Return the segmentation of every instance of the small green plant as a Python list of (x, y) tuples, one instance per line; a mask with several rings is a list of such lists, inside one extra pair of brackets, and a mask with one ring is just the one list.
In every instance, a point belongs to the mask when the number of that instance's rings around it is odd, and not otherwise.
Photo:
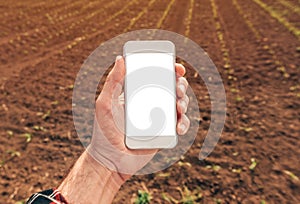
[(240, 168), (236, 168), (238, 169), (232, 169), (233, 174), (234, 173), (238, 173), (237, 174), (241, 173), (242, 169)]
[(221, 166), (217, 165), (213, 165), (212, 167), (213, 171), (219, 171), (221, 168)]
[(160, 173), (156, 175), (159, 177), (169, 177), (171, 174), (168, 172), (164, 173)]
[(9, 130), (8, 129), (7, 134), (10, 138), (11, 137), (14, 135), (13, 131)]
[(45, 131), (44, 127), (36, 125), (35, 124), (32, 128), (33, 130), (40, 131)]
[(239, 154), (239, 152), (235, 152), (231, 155), (236, 156), (240, 155)]
[(216, 204), (221, 204), (222, 202), (223, 201), (219, 198), (215, 199), (214, 200)]
[(42, 119), (45, 120), (49, 118), (51, 113), (51, 111), (49, 110), (44, 114), (42, 115)]
[(173, 197), (167, 193), (162, 193), (162, 198), (169, 203), (182, 204), (180, 203), (187, 204), (192, 204), (198, 202), (202, 197), (201, 189), (199, 188), (197, 188), (192, 191), (187, 188), (189, 187), (184, 186), (182, 190), (180, 187), (175, 188), (180, 192), (181, 197), (182, 198), (178, 200)]
[(17, 157), (21, 156), (21, 153), (15, 150), (8, 150), (7, 153), (8, 154), (12, 157)]
[(21, 155), (22, 154), (18, 151), (14, 150), (7, 150), (5, 156), (3, 153), (3, 156), (1, 160), (0, 161), (0, 168), (4, 168), (4, 165), (9, 161), (16, 157), (20, 157)]
[(287, 175), (289, 176), (294, 180), (299, 181), (299, 178), (293, 173), (287, 170), (282, 171)]
[(244, 98), (240, 96), (237, 96), (236, 99), (237, 102), (240, 102), (244, 100)]
[(31, 142), (32, 138), (32, 135), (29, 133), (25, 133), (22, 135), (21, 136), (26, 138), (26, 143), (27, 143)]
[(183, 166), (192, 167), (191, 163), (187, 162), (185, 162), (179, 161), (178, 164), (179, 166)]
[(234, 88), (232, 88), (229, 90), (233, 93), (238, 93), (240, 91)]
[(295, 91), (299, 89), (300, 87), (300, 86), (295, 85), (297, 86), (292, 86), (288, 89), (291, 91)]
[(58, 105), (59, 103), (57, 100), (52, 102), (51, 101), (51, 105)]
[(249, 167), (250, 170), (254, 170), (256, 167), (258, 162), (257, 162), (255, 158), (251, 158), (251, 165)]
[(152, 197), (151, 196), (148, 192), (140, 190), (138, 190), (138, 196), (135, 201), (134, 203), (137, 204), (149, 204)]
[(252, 127), (240, 127), (240, 129), (246, 132), (250, 132), (254, 130), (253, 129)]
[(266, 201), (265, 200), (261, 200), (260, 204), (266, 204)]
[(68, 86), (67, 85), (67, 89), (73, 90), (72, 89), (74, 88), (74, 85), (72, 84)]
[(216, 172), (220, 170), (221, 168), (221, 166), (217, 165), (207, 165), (206, 167), (207, 169), (211, 169)]

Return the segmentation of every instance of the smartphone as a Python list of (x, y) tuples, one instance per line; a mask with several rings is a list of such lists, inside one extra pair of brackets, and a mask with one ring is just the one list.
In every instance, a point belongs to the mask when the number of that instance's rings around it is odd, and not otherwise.
[(125, 107), (125, 143), (128, 148), (133, 149), (144, 149), (171, 148), (175, 147), (178, 139), (176, 129), (177, 120), (176, 101), (176, 84), (175, 61), (175, 45), (170, 41), (128, 41), (123, 48), (123, 55), (124, 55), (126, 71), (124, 91)]

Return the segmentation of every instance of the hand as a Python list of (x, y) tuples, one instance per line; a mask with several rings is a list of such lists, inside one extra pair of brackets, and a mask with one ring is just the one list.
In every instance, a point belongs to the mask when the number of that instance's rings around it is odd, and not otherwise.
[[(131, 175), (146, 165), (152, 158), (158, 150), (132, 150), (127, 148), (124, 142), (124, 105), (122, 102), (122, 98), (123, 80), (125, 76), (125, 68), (124, 59), (120, 56), (118, 56), (114, 66), (107, 78), (102, 91), (96, 101), (96, 109), (94, 126), (94, 130), (91, 143), (87, 150), (88, 152), (94, 159), (103, 164), (110, 169), (120, 172), (121, 177), (125, 180)], [(176, 75), (177, 109), (177, 133), (180, 135), (184, 135), (189, 128), (190, 122), (186, 114), (189, 99), (186, 93), (188, 83), (186, 79), (184, 78), (185, 70), (184, 66), (180, 64), (176, 64), (175, 67)]]
[[(123, 57), (117, 57), (115, 65), (109, 74), (105, 83), (103, 89), (96, 102), (96, 109), (94, 126), (94, 130), (91, 143), (87, 149), (77, 161), (68, 175), (58, 188), (68, 201), (68, 203), (111, 203), (120, 186), (133, 174), (149, 162), (158, 150), (131, 150), (126, 147), (124, 143), (124, 107), (120, 100), (123, 84), (122, 82), (125, 75), (125, 67)], [(177, 97), (177, 133), (181, 135), (185, 134), (190, 126), (190, 122), (186, 115), (185, 115), (189, 101), (186, 95), (186, 90), (188, 86), (188, 82), (182, 77), (185, 73), (185, 68), (180, 64), (176, 64), (175, 67), (177, 79), (176, 87)]]

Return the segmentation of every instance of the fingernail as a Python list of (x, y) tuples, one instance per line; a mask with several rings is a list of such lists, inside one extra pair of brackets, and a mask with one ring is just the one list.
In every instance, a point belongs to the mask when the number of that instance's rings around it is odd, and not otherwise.
[(116, 58), (116, 61), (120, 60), (121, 58), (122, 60), (122, 56), (118, 55)]
[(180, 127), (181, 132), (183, 133), (185, 131), (186, 127), (184, 124), (181, 124)]
[(182, 111), (185, 113), (187, 110), (187, 105), (185, 101), (183, 100), (180, 101), (181, 107), (184, 109)]
[(181, 85), (180, 83), (179, 88), (183, 93), (185, 93), (185, 86), (182, 84)]

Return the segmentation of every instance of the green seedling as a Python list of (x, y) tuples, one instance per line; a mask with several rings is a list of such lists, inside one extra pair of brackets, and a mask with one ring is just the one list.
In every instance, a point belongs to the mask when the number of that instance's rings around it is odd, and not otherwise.
[(236, 169), (232, 169), (233, 174), (234, 173), (239, 173), (237, 174), (241, 173), (242, 169), (240, 168)]
[(219, 171), (221, 168), (221, 166), (217, 165), (213, 165), (212, 167), (213, 171)]
[(232, 155), (234, 156), (238, 156), (240, 154), (238, 152), (234, 152)]
[(221, 166), (217, 165), (207, 165), (206, 167), (207, 169), (211, 169), (216, 172), (220, 170), (221, 168)]
[(162, 195), (162, 199), (168, 202), (169, 203), (178, 203), (178, 200), (175, 199), (171, 196), (165, 193), (160, 194)]
[(243, 97), (239, 96), (237, 96), (236, 99), (237, 102), (240, 102), (244, 100)]
[(232, 88), (229, 90), (233, 93), (238, 93), (240, 91), (234, 88)]
[(185, 162), (179, 161), (178, 164), (179, 166), (183, 166), (192, 167), (191, 163), (187, 162)]
[(45, 120), (49, 118), (51, 113), (51, 111), (49, 110), (44, 114), (42, 115), (42, 119)]
[(223, 201), (219, 198), (215, 199), (214, 199), (216, 204), (221, 204), (222, 202)]
[(265, 200), (261, 200), (260, 204), (266, 204), (266, 201)]
[(251, 158), (251, 165), (249, 167), (250, 170), (254, 170), (256, 167), (258, 162), (254, 159), (256, 158)]
[(21, 153), (17, 151), (13, 150), (8, 150), (7, 153), (8, 155), (9, 153), (10, 157), (17, 157), (21, 156)]
[(30, 133), (24, 133), (22, 136), (26, 138), (26, 142), (28, 143), (31, 142), (32, 136)]
[(300, 86), (298, 85), (294, 86), (292, 86), (288, 89), (291, 91), (296, 91), (300, 89)]
[(299, 178), (293, 173), (287, 170), (282, 171), (287, 175), (291, 177), (293, 180), (298, 181), (299, 181)]
[(202, 189), (198, 188), (197, 188), (192, 191), (190, 191), (185, 185), (182, 190), (180, 187), (175, 188), (180, 192), (181, 197), (182, 198), (178, 200), (173, 197), (167, 193), (162, 193), (162, 198), (169, 203), (182, 204), (180, 203), (187, 204), (192, 204), (196, 202), (198, 202), (198, 200), (202, 198), (202, 193), (199, 191)]
[(249, 127), (240, 127), (240, 129), (246, 132), (250, 132), (253, 131), (253, 128)]
[(14, 135), (13, 131), (9, 130), (8, 129), (7, 133), (9, 137), (12, 137)]
[(169, 177), (170, 175), (170, 173), (168, 172), (166, 173), (160, 173), (156, 175), (159, 177)]
[(33, 130), (40, 131), (45, 131), (44, 127), (36, 125), (32, 127)]
[(51, 105), (58, 105), (60, 103), (56, 100), (52, 102), (51, 101)]
[(3, 157), (2, 161), (1, 159), (0, 162), (0, 168), (3, 168), (6, 163), (11, 160), (15, 157), (20, 157), (21, 155), (21, 153), (15, 150), (7, 150), (6, 152), (9, 157), (7, 158)]
[(138, 196), (135, 201), (134, 203), (137, 204), (149, 204), (151, 199), (152, 199), (151, 195), (147, 192), (146, 191), (138, 190)]

